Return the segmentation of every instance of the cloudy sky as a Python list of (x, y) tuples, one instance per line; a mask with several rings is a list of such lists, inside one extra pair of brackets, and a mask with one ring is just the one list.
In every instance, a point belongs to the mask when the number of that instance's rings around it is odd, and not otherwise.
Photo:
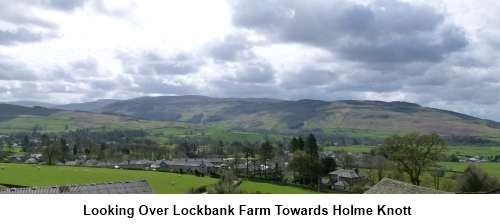
[(0, 0), (0, 101), (30, 100), (57, 103), (80, 102), (104, 98), (123, 99), (147, 95), (176, 95), (195, 94), (222, 97), (266, 97), (288, 99), (309, 98), (327, 100), (355, 99), (364, 100), (405, 101), (472, 114), (484, 118), (500, 120), (500, 1), (496, 0), (365, 0), (258, 0), (213, 0), (209, 1), (189, 0), (168, 1), (146, 0)]

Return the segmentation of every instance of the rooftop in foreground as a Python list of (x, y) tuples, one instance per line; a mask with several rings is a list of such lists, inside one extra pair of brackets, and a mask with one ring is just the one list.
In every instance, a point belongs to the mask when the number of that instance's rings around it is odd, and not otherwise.
[(66, 185), (47, 187), (38, 187), (16, 188), (0, 188), (0, 194), (150, 194), (154, 193), (147, 181), (143, 180), (139, 181), (135, 181), (113, 182), (98, 184), (76, 185)]
[(442, 191), (430, 188), (418, 186), (412, 184), (399, 181), (387, 178), (384, 178), (379, 182), (371, 188), (364, 193), (367, 194), (451, 194), (448, 192)]

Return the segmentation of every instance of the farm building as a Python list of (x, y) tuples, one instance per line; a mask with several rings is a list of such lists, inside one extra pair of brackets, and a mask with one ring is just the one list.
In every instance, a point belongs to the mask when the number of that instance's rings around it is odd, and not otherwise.
[(176, 159), (172, 160), (167, 160), (160, 162), (159, 166), (159, 170), (169, 171), (183, 173), (197, 173), (205, 175), (207, 174), (216, 172), (222, 165), (216, 165), (208, 159)]
[(99, 184), (77, 185), (65, 185), (49, 187), (38, 187), (16, 188), (6, 188), (0, 189), (0, 194), (150, 194), (154, 193), (147, 181), (141, 180), (143, 181), (136, 181), (114, 182)]
[(331, 188), (335, 190), (342, 191), (351, 191), (353, 187), (359, 185), (363, 185), (366, 183), (367, 179), (358, 172), (354, 170), (342, 169), (338, 169), (340, 170), (333, 171), (329, 173)]
[(442, 191), (430, 188), (418, 186), (403, 182), (387, 178), (382, 179), (382, 180), (365, 192), (365, 194), (447, 194), (451, 192)]

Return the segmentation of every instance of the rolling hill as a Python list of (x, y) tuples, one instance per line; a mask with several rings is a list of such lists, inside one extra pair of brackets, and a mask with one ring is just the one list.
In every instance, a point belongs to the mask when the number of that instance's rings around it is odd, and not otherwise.
[[(16, 128), (24, 122), (26, 128), (34, 123), (49, 120), (51, 124), (59, 122), (74, 128), (80, 127), (91, 128), (104, 127), (127, 128), (131, 129), (135, 128), (154, 127), (176, 124), (184, 126), (209, 127), (265, 133), (286, 134), (294, 134), (314, 131), (326, 134), (340, 134), (383, 137), (393, 134), (415, 132), (436, 132), (445, 136), (476, 136), (494, 139), (500, 139), (500, 123), (450, 111), (426, 107), (411, 103), (403, 102), (360, 101), (353, 100), (332, 102), (315, 100), (299, 100), (295, 101), (255, 98), (215, 98), (203, 96), (163, 96), (159, 97), (144, 97), (127, 100), (103, 100), (95, 102), (56, 106), (70, 110), (87, 111), (93, 112), (79, 112), (37, 107), (29, 108), (4, 104), (0, 104), (0, 117), (4, 118), (0, 125), (0, 129)], [(21, 116), (23, 122), (14, 122)], [(32, 120), (25, 120), (27, 115)]]
[(425, 107), (416, 104), (404, 102), (358, 101), (332, 101), (306, 100), (288, 101), (284, 100), (244, 98), (214, 98), (202, 96), (164, 96), (160, 97), (145, 97), (115, 102), (93, 111), (127, 115), (144, 119), (188, 122), (198, 124), (220, 125), (234, 129), (238, 129), (258, 131), (270, 131), (287, 133), (310, 130), (321, 130), (327, 133), (333, 131), (346, 129), (396, 133), (405, 132), (436, 132), (443, 135), (472, 136), (487, 136), (496, 137), (500, 135), (500, 123), (449, 111)]

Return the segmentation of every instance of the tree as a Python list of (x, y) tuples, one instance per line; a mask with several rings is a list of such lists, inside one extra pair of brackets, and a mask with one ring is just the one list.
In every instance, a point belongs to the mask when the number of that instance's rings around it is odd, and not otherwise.
[(66, 156), (69, 154), (70, 150), (70, 149), (67, 143), (66, 139), (62, 138), (61, 137), (59, 144), (60, 142), (60, 149), (61, 161), (64, 162), (66, 161)]
[(77, 156), (78, 154), (78, 150), (79, 152), (78, 147), (78, 146), (79, 145), (75, 144), (73, 146), (72, 153), (73, 151), (73, 156)]
[(21, 144), (22, 148), (24, 152), (28, 152), (29, 150), (29, 148), (31, 144), (30, 140), (28, 136), (29, 135), (25, 135)]
[(353, 156), (349, 153), (345, 151), (338, 151), (337, 154), (338, 160), (339, 158), (340, 166), (344, 169), (350, 169), (354, 167), (355, 165), (355, 160)]
[(480, 168), (476, 166), (472, 165), (467, 167), (464, 172), (457, 180), (457, 187), (459, 192), (468, 193), (486, 192), (500, 188), (500, 185), (498, 179), (488, 175), (485, 171)]
[(289, 164), (289, 169), (294, 172), (294, 179), (297, 181), (301, 183), (305, 183), (305, 181), (307, 178), (308, 172), (308, 168), (307, 164), (309, 160), (308, 155), (302, 150), (298, 150), (293, 153), (293, 156)]
[(49, 165), (53, 165), (54, 163), (54, 161), (53, 161), (57, 153), (57, 151), (53, 145), (53, 141), (51, 139), (47, 134), (43, 134), (41, 138), (41, 142), (42, 152), (43, 156), (46, 158), (48, 166)]
[(323, 176), (328, 175), (331, 171), (335, 171), (337, 166), (335, 159), (331, 157), (325, 157), (321, 159), (321, 175)]
[(235, 183), (237, 180), (237, 178), (231, 170), (224, 170), (221, 176), (219, 181), (214, 187), (216, 193), (221, 194), (228, 194), (235, 193), (236, 188), (236, 184)]
[(409, 176), (411, 182), (416, 185), (420, 185), (420, 178), (423, 172), (428, 168), (434, 165), (437, 160), (444, 156), (444, 152), (447, 150), (445, 141), (435, 133), (427, 135), (413, 134), (402, 136), (394, 136), (385, 139), (383, 144), (381, 147), (381, 151), (385, 157), (394, 162), (398, 168)]
[(264, 176), (267, 176), (267, 162), (273, 158), (274, 154), (274, 148), (270, 141), (268, 140), (266, 140), (261, 146), (259, 150), (259, 156), (260, 160), (264, 163)]
[(253, 157), (255, 153), (254, 151), (254, 147), (253, 146), (249, 144), (245, 144), (243, 147), (243, 151), (245, 155), (246, 169), (246, 175), (248, 178), (249, 174), (249, 161), (250, 157)]
[(311, 158), (318, 158), (319, 156), (319, 147), (317, 143), (317, 141), (314, 135), (313, 134), (309, 134), (305, 142), (304, 146), (304, 150), (309, 154)]

